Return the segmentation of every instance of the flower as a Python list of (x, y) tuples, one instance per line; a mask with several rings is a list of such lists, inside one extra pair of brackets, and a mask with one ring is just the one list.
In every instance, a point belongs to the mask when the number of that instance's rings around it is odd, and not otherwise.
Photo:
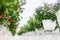
[(13, 21), (11, 20), (13, 19), (9, 18), (6, 20), (10, 23)]
[(24, 10), (26, 8), (22, 8), (22, 6), (19, 7), (20, 10)]
[(6, 14), (2, 14), (0, 17), (1, 18), (3, 18), (3, 20), (6, 16)]

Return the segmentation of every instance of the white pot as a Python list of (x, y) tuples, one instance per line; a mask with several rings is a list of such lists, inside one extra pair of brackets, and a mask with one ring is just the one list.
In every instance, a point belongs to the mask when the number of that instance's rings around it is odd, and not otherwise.
[(53, 21), (49, 19), (50, 20), (42, 20), (43, 24), (44, 30), (54, 30), (56, 26), (56, 21), (53, 22)]
[(60, 26), (60, 9), (56, 14), (58, 23)]

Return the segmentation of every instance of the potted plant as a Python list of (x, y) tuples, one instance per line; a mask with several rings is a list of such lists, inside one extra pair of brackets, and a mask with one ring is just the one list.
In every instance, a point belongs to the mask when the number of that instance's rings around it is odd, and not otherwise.
[[(56, 18), (57, 20), (55, 13), (53, 9), (51, 9), (51, 6), (45, 5), (45, 6), (41, 8), (36, 10), (37, 16), (36, 14), (36, 19), (42, 22), (44, 30), (54, 30), (56, 26)], [(41, 16), (38, 16), (39, 15)]]

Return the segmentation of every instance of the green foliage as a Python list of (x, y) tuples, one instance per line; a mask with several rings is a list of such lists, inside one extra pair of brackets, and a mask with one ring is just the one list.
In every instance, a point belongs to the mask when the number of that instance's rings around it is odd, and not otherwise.
[(20, 0), (20, 6), (24, 5), (26, 2), (26, 0)]
[(60, 4), (58, 2), (57, 5), (56, 4), (53, 8), (55, 11), (56, 13), (60, 8)]
[(36, 11), (37, 15), (35, 17), (36, 20), (41, 21), (47, 19), (51, 19), (52, 21), (56, 20), (56, 16), (54, 12), (51, 12), (52, 9), (47, 5), (44, 6), (46, 7), (38, 8)]
[(21, 1), (17, 0), (0, 0), (0, 24), (2, 24), (8, 28), (10, 30), (8, 31), (12, 31), (11, 32), (14, 36), (16, 34), (16, 30), (18, 25), (19, 20), (20, 21), (19, 15), (20, 13), (18, 12), (22, 10), (19, 10), (19, 6), (22, 4), (19, 5), (19, 3), (23, 3)]
[[(45, 4), (45, 5), (46, 6), (42, 7), (36, 9), (36, 15), (34, 15), (35, 17), (35, 19), (31, 18), (30, 19), (28, 22), (28, 24), (23, 26), (19, 32), (18, 35), (22, 35), (24, 33), (32, 31), (35, 31), (36, 27), (38, 29), (43, 28), (43, 25), (42, 20), (52, 19), (50, 20), (55, 21), (56, 20), (57, 22), (57, 19), (55, 13), (59, 10), (60, 6), (59, 2), (58, 4), (54, 5), (53, 7)], [(24, 31), (23, 32), (23, 30), (24, 30)]]

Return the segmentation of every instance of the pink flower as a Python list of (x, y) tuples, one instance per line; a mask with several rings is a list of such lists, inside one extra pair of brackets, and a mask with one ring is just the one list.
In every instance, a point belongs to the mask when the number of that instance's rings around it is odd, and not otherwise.
[(10, 23), (13, 21), (11, 20), (13, 19), (9, 18), (6, 20)]
[(20, 10), (24, 10), (26, 8), (22, 8), (22, 6), (19, 7)]
[(6, 16), (6, 14), (2, 14), (0, 17), (1, 18), (3, 18), (3, 20)]

